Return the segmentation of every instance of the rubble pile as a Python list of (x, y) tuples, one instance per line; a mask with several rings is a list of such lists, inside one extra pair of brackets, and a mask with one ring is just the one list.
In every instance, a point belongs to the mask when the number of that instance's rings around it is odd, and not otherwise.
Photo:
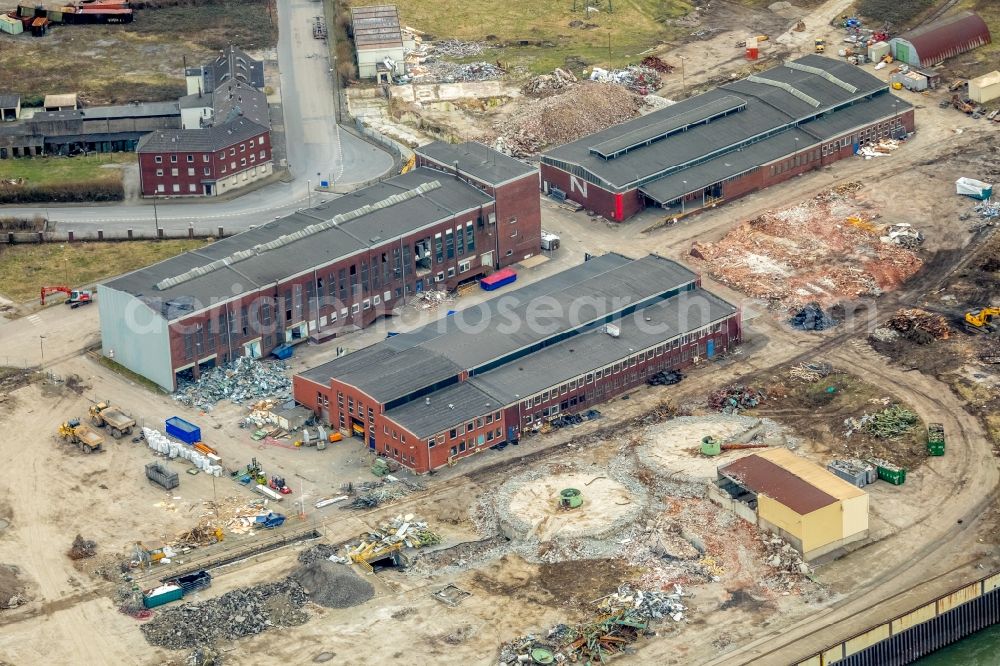
[(762, 391), (743, 385), (731, 385), (712, 392), (707, 398), (708, 406), (712, 409), (727, 414), (738, 414), (740, 410), (756, 407), (760, 402), (766, 399), (766, 395)]
[(522, 94), (529, 96), (546, 96), (565, 89), (578, 81), (577, 77), (569, 71), (557, 68), (550, 74), (544, 74), (533, 77), (523, 86), (521, 90)]
[(661, 87), (662, 81), (657, 70), (643, 66), (631, 65), (626, 68), (607, 70), (597, 67), (593, 68), (590, 75), (590, 80), (620, 85), (637, 94), (645, 96)]
[(214, 644), (218, 640), (232, 640), (261, 633), (272, 627), (296, 626), (308, 621), (308, 616), (301, 608), (307, 600), (307, 595), (298, 582), (288, 579), (278, 582), (237, 589), (204, 602), (189, 603), (165, 609), (140, 628), (149, 644), (171, 649), (187, 649)]
[(893, 439), (911, 430), (918, 421), (918, 416), (911, 411), (897, 404), (893, 404), (883, 410), (878, 412), (863, 415), (859, 418), (849, 418), (845, 420), (845, 436), (849, 437), (859, 431), (880, 439)]
[(291, 398), (291, 382), (286, 373), (286, 365), (279, 361), (262, 361), (249, 356), (242, 356), (234, 361), (212, 369), (202, 374), (197, 381), (182, 383), (173, 398), (186, 406), (192, 406), (204, 411), (210, 411), (217, 402), (228, 399), (234, 404), (240, 404), (247, 401), (257, 401), (271, 396), (282, 402)]
[[(1000, 201), (987, 200), (978, 203), (973, 207), (972, 211), (979, 219), (973, 222), (970, 226), (970, 231), (976, 232), (994, 225), (1000, 223)], [(959, 218), (965, 221), (971, 215), (963, 213)]]
[(497, 123), (493, 127), (493, 137), (484, 137), (484, 141), (501, 151), (519, 158), (535, 155), (548, 146), (566, 143), (639, 116), (644, 106), (643, 99), (616, 84), (584, 81), (570, 87), (558, 94), (528, 101), (515, 116)]
[(442, 542), (442, 537), (428, 528), (427, 522), (416, 520), (414, 514), (399, 514), (389, 521), (380, 525), (376, 529), (362, 535), (358, 544), (350, 544), (345, 547), (349, 555), (354, 555), (377, 548), (405, 547), (416, 548), (438, 544)]
[(686, 608), (681, 602), (683, 592), (680, 586), (675, 586), (672, 593), (644, 591), (623, 583), (617, 592), (598, 601), (595, 610), (596, 618), (590, 622), (574, 625), (559, 624), (554, 626), (541, 638), (529, 634), (504, 643), (500, 649), (499, 664), (544, 663), (604, 663), (609, 657), (629, 651), (628, 646), (647, 632), (649, 625), (656, 621), (669, 618), (675, 622), (683, 622)]
[(446, 39), (440, 41), (434, 42), (429, 46), (429, 51), (440, 56), (460, 58), (476, 56), (482, 53), (484, 49), (483, 44), (476, 42), (471, 42), (454, 39)]
[(668, 74), (673, 72), (675, 68), (674, 66), (667, 63), (660, 58), (652, 55), (644, 58), (640, 63), (642, 67), (656, 71), (660, 73)]
[(96, 553), (96, 542), (84, 539), (81, 535), (77, 534), (67, 554), (70, 559), (77, 560), (93, 557)]
[(875, 217), (855, 196), (860, 184), (849, 183), (788, 209), (767, 212), (736, 227), (718, 242), (696, 242), (690, 254), (697, 261), (704, 262), (709, 273), (716, 279), (753, 297), (771, 300), (773, 305), (795, 310), (813, 302), (824, 308), (845, 298), (877, 295), (897, 287), (919, 270), (923, 263), (913, 250), (894, 242), (882, 242), (881, 228), (871, 222)]
[(494, 80), (502, 78), (506, 73), (497, 65), (484, 61), (461, 64), (429, 57), (421, 65), (413, 66), (410, 70), (413, 80), (424, 83), (434, 82), (447, 83)]
[(780, 572), (795, 574), (807, 575), (812, 572), (811, 568), (802, 560), (801, 556), (792, 546), (777, 535), (761, 534), (760, 540), (764, 550), (764, 558), (769, 566)]
[(886, 324), (888, 328), (919, 344), (928, 344), (936, 340), (947, 339), (951, 333), (947, 320), (944, 316), (930, 313), (924, 310), (914, 308), (912, 309), (899, 309)]
[(901, 335), (895, 330), (885, 326), (881, 326), (874, 329), (870, 335), (870, 338), (875, 341), (885, 343), (892, 342), (898, 339)]
[(822, 307), (816, 302), (811, 302), (793, 314), (789, 320), (789, 324), (796, 329), (808, 331), (819, 331), (831, 328), (836, 325), (836, 321), (824, 311)]
[(288, 577), (299, 584), (309, 600), (321, 606), (332, 608), (348, 608), (362, 604), (374, 597), (374, 587), (367, 581), (361, 578), (349, 568), (340, 566), (326, 558), (302, 565)]
[(449, 303), (455, 300), (454, 296), (445, 291), (439, 290), (427, 290), (429, 291), (418, 292), (413, 302), (421, 309), (427, 310), (436, 308), (442, 303)]
[(883, 138), (876, 143), (867, 144), (860, 147), (857, 154), (861, 156), (866, 160), (887, 155), (899, 148), (900, 142), (896, 140)]
[(916, 230), (909, 223), (899, 223), (887, 226), (883, 231), (883, 235), (879, 239), (885, 243), (892, 243), (910, 249), (917, 249), (924, 241), (924, 235), (920, 232)]
[(387, 481), (378, 482), (359, 485), (359, 489), (366, 492), (354, 498), (345, 508), (366, 509), (374, 508), (384, 504), (390, 503), (407, 495), (409, 490), (404, 484)]
[(803, 362), (789, 371), (789, 376), (794, 379), (798, 379), (810, 383), (814, 383), (827, 376), (832, 372), (832, 367), (829, 363), (821, 362), (807, 363)]

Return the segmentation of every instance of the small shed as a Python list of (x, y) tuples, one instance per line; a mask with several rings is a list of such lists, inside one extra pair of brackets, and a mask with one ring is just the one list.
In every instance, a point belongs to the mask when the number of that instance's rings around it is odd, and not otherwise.
[(19, 94), (6, 94), (0, 93), (0, 121), (11, 121), (16, 120), (20, 117), (21, 105), (21, 99)]
[(23, 33), (23, 23), (18, 17), (5, 14), (0, 15), (0, 32), (16, 35)]
[(899, 72), (892, 74), (890, 81), (894, 83), (899, 83), (908, 90), (917, 92), (925, 90), (928, 88), (927, 78), (913, 69), (905, 73)]
[(78, 108), (78, 98), (77, 93), (69, 93), (65, 94), (56, 94), (46, 95), (44, 99), (44, 111), (52, 111), (75, 110)]
[(314, 413), (310, 410), (300, 406), (290, 408), (271, 411), (273, 422), (281, 428), (289, 432), (297, 430), (303, 427), (310, 419), (314, 418)]
[(401, 75), (405, 73), (404, 55), (404, 41), (397, 9), (394, 5), (380, 5), (376, 6), (352, 7), (351, 12), (352, 29), (357, 55), (359, 78), (366, 79), (375, 78), (382, 79), (389, 75)]
[(897, 60), (915, 66), (930, 66), (952, 57), (990, 43), (991, 39), (989, 28), (980, 16), (970, 11), (965, 11), (904, 33), (889, 41), (893, 57)]
[(1000, 97), (1000, 71), (994, 70), (993, 72), (968, 80), (968, 95), (971, 100), (977, 103), (985, 103)]

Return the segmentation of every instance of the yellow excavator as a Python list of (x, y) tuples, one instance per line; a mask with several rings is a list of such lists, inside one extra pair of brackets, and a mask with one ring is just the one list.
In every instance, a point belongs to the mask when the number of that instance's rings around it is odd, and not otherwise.
[(971, 331), (985, 333), (994, 332), (998, 330), (998, 324), (993, 321), (1000, 318), (1000, 307), (991, 306), (972, 311), (966, 313), (964, 319), (966, 327)]

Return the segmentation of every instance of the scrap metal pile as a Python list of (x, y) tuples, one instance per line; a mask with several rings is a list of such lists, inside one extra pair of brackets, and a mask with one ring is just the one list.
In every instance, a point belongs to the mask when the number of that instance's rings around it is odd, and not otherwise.
[(204, 411), (210, 411), (216, 403), (222, 400), (228, 400), (235, 404), (271, 397), (284, 401), (291, 398), (291, 382), (286, 373), (286, 365), (279, 361), (263, 361), (245, 355), (229, 363), (212, 369), (202, 374), (197, 381), (182, 383), (173, 398), (186, 406), (192, 406)]
[(889, 154), (896, 150), (901, 145), (899, 141), (892, 139), (881, 139), (876, 143), (870, 143), (860, 147), (857, 154), (867, 160), (876, 157), (884, 156)]
[(96, 545), (95, 541), (84, 539), (79, 533), (75, 538), (67, 554), (70, 559), (77, 560), (93, 557), (96, 553)]
[(358, 543), (345, 546), (348, 557), (355, 559), (363, 554), (376, 551), (402, 547), (417, 548), (440, 544), (443, 537), (429, 529), (427, 521), (418, 521), (413, 514), (400, 514), (389, 521), (380, 525), (376, 529), (362, 535)]
[(530, 663), (604, 663), (608, 658), (626, 651), (641, 635), (645, 635), (653, 622), (669, 618), (675, 622), (683, 622), (686, 608), (681, 602), (683, 590), (675, 584), (673, 593), (644, 591), (623, 583), (616, 592), (598, 601), (594, 609), (598, 618), (591, 622), (575, 625), (558, 624), (551, 628), (543, 639), (529, 634), (505, 643), (500, 647), (499, 664)]
[(642, 67), (656, 71), (665, 74), (673, 73), (675, 67), (667, 63), (658, 57), (656, 56), (647, 56), (640, 63)]
[(695, 260), (703, 262), (712, 277), (753, 297), (770, 300), (775, 305), (796, 309), (812, 302), (824, 307), (846, 298), (877, 295), (897, 287), (920, 269), (923, 261), (910, 249), (894, 242), (882, 242), (882, 229), (871, 222), (875, 216), (856, 199), (859, 183), (848, 183), (791, 208), (768, 212), (735, 228), (717, 243), (699, 242), (693, 245), (691, 253)]
[(490, 144), (502, 152), (518, 157), (533, 156), (549, 146), (563, 144), (637, 117), (645, 105), (643, 99), (618, 84), (586, 81), (569, 87), (561, 93), (540, 99), (531, 100), (522, 105), (517, 114), (494, 125), (492, 136), (483, 137), (483, 142)]
[(644, 96), (654, 92), (661, 87), (662, 82), (657, 70), (642, 66), (631, 65), (626, 68), (607, 70), (597, 67), (593, 68), (589, 80), (618, 84), (637, 94)]
[(817, 331), (829, 329), (836, 325), (836, 321), (824, 311), (818, 303), (814, 302), (808, 304), (794, 314), (789, 320), (789, 324), (795, 328), (801, 330), (811, 331), (815, 330)]
[(357, 487), (364, 493), (353, 499), (351, 503), (344, 506), (344, 508), (363, 509), (369, 509), (390, 503), (405, 496), (410, 492), (406, 484), (389, 479), (385, 479), (377, 482), (364, 482)]
[(915, 413), (897, 404), (893, 404), (881, 411), (863, 415), (859, 418), (849, 418), (845, 420), (845, 435), (849, 437), (859, 431), (880, 439), (893, 439), (909, 431), (915, 426), (919, 419)]
[(710, 408), (727, 414), (736, 414), (741, 410), (756, 407), (761, 401), (766, 400), (766, 396), (762, 391), (743, 385), (731, 385), (710, 393), (707, 400)]
[(414, 68), (413, 79), (420, 82), (439, 82), (446, 83), (493, 80), (502, 78), (505, 74), (504, 70), (494, 64), (484, 61), (462, 64), (429, 58), (419, 69)]
[(948, 339), (950, 332), (950, 328), (947, 320), (944, 316), (930, 313), (924, 310), (915, 308), (911, 309), (899, 309), (886, 324), (888, 328), (919, 344), (928, 344), (936, 340)]

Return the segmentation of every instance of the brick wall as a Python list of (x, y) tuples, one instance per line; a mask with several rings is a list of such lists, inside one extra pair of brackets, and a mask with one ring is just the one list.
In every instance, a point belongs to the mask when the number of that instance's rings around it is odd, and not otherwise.
[[(204, 181), (225, 181), (230, 184), (228, 189), (233, 188), (232, 177), (238, 174), (237, 186), (244, 174), (255, 173), (263, 165), (269, 165), (272, 160), (269, 130), (254, 137), (213, 152), (184, 150), (138, 153), (142, 196), (205, 196)], [(178, 175), (172, 175), (175, 168)]]
[(579, 177), (574, 177), (560, 169), (543, 163), (540, 168), (543, 189), (554, 186), (566, 193), (567, 198), (576, 202), (610, 220), (622, 221), (641, 211), (645, 205), (637, 189), (630, 190), (624, 193), (615, 193), (604, 189)]

